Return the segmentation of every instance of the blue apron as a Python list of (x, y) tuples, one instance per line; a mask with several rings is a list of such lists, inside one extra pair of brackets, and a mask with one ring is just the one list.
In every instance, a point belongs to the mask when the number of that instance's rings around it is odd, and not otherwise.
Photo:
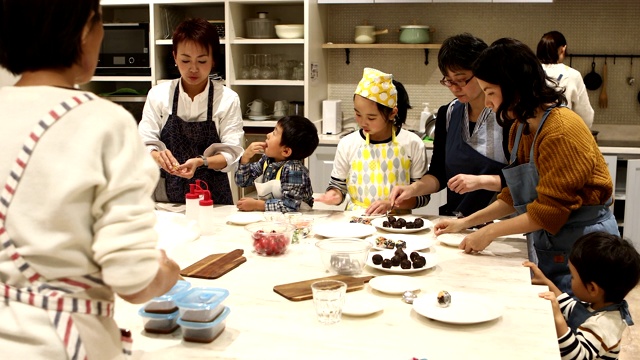
[[(185, 121), (177, 115), (179, 96), (179, 83), (175, 89), (172, 106), (172, 112), (161, 132), (160, 139), (171, 152), (178, 162), (182, 164), (189, 159), (203, 154), (211, 143), (221, 143), (213, 117), (213, 83), (210, 83), (208, 95), (207, 121), (189, 122)], [(169, 202), (178, 203), (185, 203), (185, 196), (189, 191), (189, 184), (195, 183), (197, 179), (205, 181), (210, 191), (214, 204), (229, 205), (234, 204), (227, 174), (210, 169), (197, 168), (191, 180), (170, 174), (161, 169), (161, 176), (165, 178), (166, 192)]]
[(567, 319), (567, 324), (573, 331), (575, 333), (580, 325), (582, 325), (589, 318), (599, 312), (610, 311), (619, 311), (622, 319), (625, 321), (628, 326), (632, 326), (634, 324), (625, 299), (621, 303), (609, 305), (593, 312), (589, 311), (584, 303), (578, 301)]
[[(583, 235), (597, 231), (602, 231), (619, 236), (616, 220), (609, 207), (611, 199), (605, 205), (585, 206), (573, 211), (565, 224), (555, 236), (543, 229), (527, 234), (527, 244), (530, 261), (535, 262), (544, 274), (548, 278), (562, 291), (572, 295), (571, 284), (571, 277), (568, 265), (568, 255), (575, 241)], [(539, 176), (534, 160), (534, 146), (537, 137), (552, 108), (545, 111), (535, 135), (530, 151), (529, 162), (524, 164), (519, 164), (517, 160), (518, 147), (525, 124), (520, 123), (518, 127), (515, 142), (511, 152), (510, 164), (502, 170), (513, 200), (513, 205), (518, 215), (526, 213), (528, 204), (533, 202), (538, 196), (536, 188), (539, 180)]]
[[(463, 122), (465, 118), (464, 114), (466, 107), (464, 103), (457, 102), (453, 107), (451, 115), (451, 120), (447, 132), (445, 152), (445, 170), (446, 178), (449, 179), (459, 174), (484, 175), (499, 175), (505, 164), (499, 162), (489, 158), (479, 153), (464, 141), (464, 132)], [(483, 209), (490, 204), (497, 192), (486, 190), (478, 190), (463, 194), (456, 193), (447, 188), (447, 204), (441, 208), (441, 215), (459, 215), (468, 216), (479, 210)]]

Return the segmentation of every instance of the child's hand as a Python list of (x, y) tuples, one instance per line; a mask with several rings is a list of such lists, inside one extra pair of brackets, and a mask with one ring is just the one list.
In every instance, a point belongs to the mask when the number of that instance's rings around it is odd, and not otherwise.
[(554, 321), (556, 329), (557, 335), (559, 337), (567, 333), (568, 329), (567, 325), (566, 320), (563, 315), (561, 310), (555, 293), (551, 291), (539, 293), (539, 297), (549, 300), (551, 303), (554, 316)]
[(256, 199), (250, 198), (242, 198), (240, 199), (239, 199), (237, 204), (237, 208), (242, 211), (264, 211), (264, 201)]
[(373, 203), (366, 209), (365, 214), (366, 215), (370, 215), (385, 214), (394, 208), (391, 205), (391, 201), (387, 200), (378, 200)]
[(248, 163), (252, 157), (256, 154), (263, 154), (265, 150), (266, 146), (266, 142), (253, 142), (246, 148), (243, 154), (241, 161), (244, 164)]
[(522, 266), (528, 267), (530, 268), (533, 274), (533, 276), (531, 280), (532, 284), (537, 285), (547, 285), (547, 283), (548, 279), (546, 277), (542, 272), (537, 265), (532, 262), (528, 261), (524, 261)]
[(342, 199), (342, 194), (337, 191), (332, 189), (333, 190), (328, 190), (326, 193), (314, 198), (314, 202), (315, 201), (323, 203), (330, 205), (337, 205), (341, 203)]

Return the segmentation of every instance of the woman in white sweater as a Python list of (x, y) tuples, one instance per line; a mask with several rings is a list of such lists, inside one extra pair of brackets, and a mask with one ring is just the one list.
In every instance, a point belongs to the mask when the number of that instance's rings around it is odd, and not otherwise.
[(585, 122), (590, 129), (592, 125), (594, 116), (594, 111), (590, 103), (586, 87), (580, 72), (562, 63), (567, 55), (567, 43), (563, 34), (557, 31), (552, 31), (544, 34), (538, 44), (536, 54), (542, 64), (547, 76), (556, 82), (558, 87), (565, 89), (564, 95), (567, 100), (567, 106), (579, 115)]
[(0, 87), (0, 190), (0, 284), (4, 298), (0, 303), (0, 351), (2, 359), (123, 359), (126, 341), (113, 318), (113, 302), (115, 293), (131, 303), (143, 303), (168, 291), (178, 279), (179, 266), (156, 247), (155, 217), (151, 195), (158, 176), (157, 168), (146, 152), (136, 130), (135, 120), (126, 110), (91, 93), (74, 89), (74, 85), (89, 82), (95, 70), (103, 34), (99, 0), (3, 0), (0, 9), (0, 66), (21, 77), (14, 86)]

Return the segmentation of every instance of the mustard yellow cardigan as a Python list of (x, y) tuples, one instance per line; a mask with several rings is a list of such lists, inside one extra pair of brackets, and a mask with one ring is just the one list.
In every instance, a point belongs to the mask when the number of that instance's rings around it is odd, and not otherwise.
[[(528, 215), (545, 230), (553, 234), (557, 233), (566, 222), (572, 211), (584, 205), (604, 205), (613, 193), (613, 184), (605, 161), (589, 129), (578, 115), (567, 108), (556, 108), (551, 111), (534, 144), (534, 161), (539, 173), (539, 182), (537, 188), (538, 198), (527, 206)], [(522, 136), (517, 152), (517, 160), (519, 164), (528, 162), (535, 131), (531, 134)], [(513, 201), (509, 188), (505, 187), (497, 197), (513, 206)], [(515, 122), (512, 126), (510, 132), (509, 148), (512, 152), (519, 123)]]

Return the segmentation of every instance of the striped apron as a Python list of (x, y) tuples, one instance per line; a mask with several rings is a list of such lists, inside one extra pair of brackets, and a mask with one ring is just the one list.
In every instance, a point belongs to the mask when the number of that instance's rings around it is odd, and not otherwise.
[[(45, 132), (70, 110), (95, 98), (92, 93), (80, 93), (54, 107), (41, 119), (29, 135), (12, 167), (6, 182), (0, 194), (0, 242), (3, 249), (23, 275), (31, 284), (27, 287), (19, 288), (6, 284), (0, 283), (0, 288), (4, 295), (5, 302), (15, 301), (47, 310), (53, 327), (55, 328), (66, 349), (69, 359), (86, 359), (87, 355), (79, 333), (74, 324), (71, 314), (75, 313), (109, 317), (113, 317), (113, 302), (75, 298), (74, 294), (85, 292), (92, 288), (107, 287), (102, 281), (100, 272), (83, 276), (50, 280), (37, 272), (20, 254), (5, 226), (9, 207), (31, 156), (38, 142)], [(122, 331), (123, 350), (124, 356), (131, 355), (131, 335), (126, 331)]]

